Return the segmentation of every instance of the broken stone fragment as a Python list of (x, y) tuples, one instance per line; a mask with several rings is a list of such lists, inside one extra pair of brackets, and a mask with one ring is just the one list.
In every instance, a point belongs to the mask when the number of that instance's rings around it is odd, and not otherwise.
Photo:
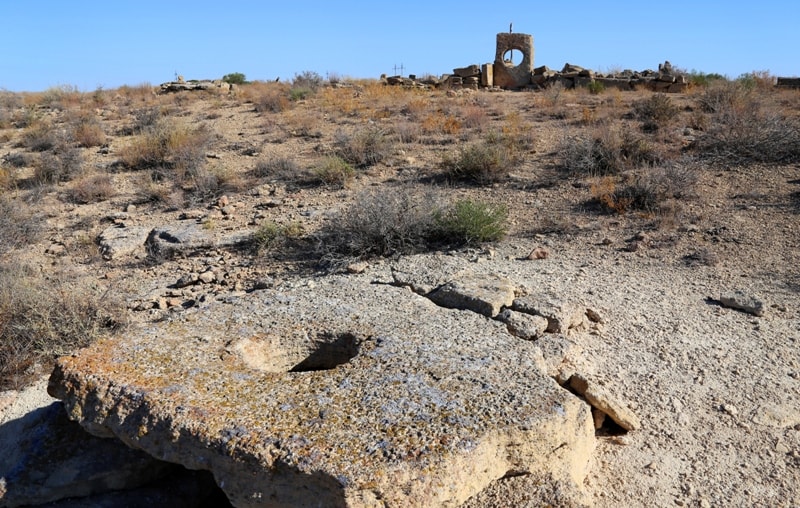
[(542, 316), (526, 314), (518, 312), (509, 309), (505, 309), (497, 315), (497, 319), (506, 324), (509, 333), (519, 338), (526, 340), (535, 340), (548, 329), (548, 320)]
[(746, 293), (740, 290), (735, 290), (722, 293), (719, 299), (720, 304), (724, 306), (757, 316), (763, 316), (767, 305), (764, 301), (752, 295)]
[(571, 303), (565, 302), (555, 297), (547, 295), (543, 296), (537, 295), (530, 295), (524, 297), (518, 298), (513, 301), (511, 306), (512, 310), (528, 314), (542, 316), (548, 320), (548, 325), (547, 332), (554, 333), (565, 333), (570, 329), (579, 328), (584, 324), (585, 312), (585, 307)]
[(570, 379), (570, 386), (575, 392), (584, 397), (591, 406), (601, 411), (607, 415), (616, 423), (625, 430), (636, 430), (640, 428), (641, 424), (637, 416), (621, 401), (614, 396), (604, 387), (595, 382), (591, 382), (583, 376), (579, 374), (574, 374)]
[(436, 289), (427, 296), (436, 304), (444, 307), (468, 310), (490, 317), (494, 317), (498, 315), (504, 306), (509, 306), (513, 303), (515, 295), (515, 285), (507, 278), (495, 275), (470, 274), (462, 276), (456, 280), (451, 281)]

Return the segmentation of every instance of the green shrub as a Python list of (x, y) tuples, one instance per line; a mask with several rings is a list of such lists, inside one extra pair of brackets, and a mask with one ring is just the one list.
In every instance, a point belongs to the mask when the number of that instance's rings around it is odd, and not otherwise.
[(338, 156), (335, 155), (324, 157), (313, 170), (314, 177), (321, 183), (342, 188), (346, 187), (355, 174), (354, 168), (345, 160)]
[(299, 74), (295, 74), (290, 90), (289, 94), (291, 101), (296, 101), (304, 99), (314, 95), (322, 86), (324, 82), (323, 77), (314, 71), (305, 71)]
[(469, 245), (500, 240), (505, 236), (507, 229), (508, 208), (501, 204), (496, 204), (475, 200), (465, 199), (457, 201), (450, 207), (436, 214), (436, 222), (435, 237), (445, 241)]
[(702, 87), (706, 87), (717, 81), (724, 81), (728, 79), (724, 76), (717, 73), (706, 73), (699, 71), (693, 69), (687, 73), (687, 79), (690, 85)]
[(587, 87), (590, 93), (596, 95), (601, 93), (605, 91), (605, 86), (602, 81), (592, 80)]
[(303, 225), (298, 222), (291, 222), (287, 224), (281, 224), (271, 221), (267, 221), (259, 226), (253, 236), (253, 246), (256, 253), (261, 254), (269, 251), (273, 251), (284, 246), (288, 240), (298, 238), (304, 233)]
[(223, 76), (222, 81), (231, 84), (241, 85), (247, 83), (245, 74), (236, 72), (238, 73), (233, 73), (227, 74)]
[(485, 184), (499, 181), (507, 177), (512, 167), (518, 163), (514, 148), (502, 143), (497, 138), (466, 146), (453, 153), (447, 153), (443, 155), (440, 165), (446, 175), (455, 179), (471, 181), (480, 184)]

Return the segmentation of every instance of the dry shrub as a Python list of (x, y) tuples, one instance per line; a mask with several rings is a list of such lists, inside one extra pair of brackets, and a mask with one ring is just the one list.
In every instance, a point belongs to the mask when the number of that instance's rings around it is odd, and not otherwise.
[(607, 175), (592, 183), (591, 188), (592, 195), (602, 206), (611, 211), (622, 214), (632, 210), (653, 213), (665, 210), (665, 205), (672, 200), (691, 197), (697, 178), (692, 160), (680, 160), (667, 165), (640, 168), (624, 175), (616, 176)]
[(128, 85), (124, 85), (116, 89), (116, 93), (124, 98), (126, 105), (131, 105), (135, 104), (139, 105), (152, 103), (157, 101), (157, 97), (155, 93), (155, 88), (150, 83), (144, 82), (137, 85), (130, 86)]
[(355, 132), (351, 134), (339, 130), (334, 137), (334, 153), (350, 164), (358, 168), (369, 167), (382, 161), (392, 154), (394, 147), (393, 142), (383, 129), (370, 127)]
[(252, 172), (253, 176), (260, 178), (267, 178), (281, 180), (286, 180), (290, 181), (296, 179), (300, 173), (300, 168), (294, 160), (288, 157), (281, 156), (260, 160), (257, 162)]
[(317, 96), (322, 106), (325, 110), (346, 116), (354, 116), (358, 114), (360, 107), (358, 99), (360, 92), (351, 88), (324, 87)]
[(0, 239), (0, 254), (4, 254), (18, 247), (38, 242), (42, 227), (43, 219), (41, 215), (35, 214), (31, 207), (24, 202), (13, 198), (9, 193), (0, 193)]
[(695, 142), (693, 147), (700, 156), (722, 165), (743, 165), (753, 162), (776, 163), (792, 163), (800, 160), (800, 119), (788, 116), (780, 107), (773, 107), (768, 101), (775, 98), (771, 93), (755, 93), (756, 87), (750, 88), (738, 82), (710, 86), (699, 98), (700, 106), (709, 113), (709, 124)]
[(290, 101), (287, 86), (279, 84), (274, 86), (269, 86), (254, 94), (250, 100), (253, 104), (255, 111), (261, 113), (279, 113), (290, 109)]
[(82, 152), (77, 148), (66, 145), (62, 145), (57, 149), (50, 152), (42, 153), (34, 164), (34, 168), (33, 179), (36, 184), (43, 185), (52, 184), (69, 181), (73, 179), (83, 171), (84, 160)]
[(507, 144), (498, 141), (492, 138), (463, 147), (453, 153), (445, 153), (440, 164), (446, 175), (452, 178), (469, 181), (480, 184), (486, 184), (500, 181), (507, 177), (510, 172), (521, 160), (519, 153)]
[(440, 134), (455, 135), (459, 133), (461, 129), (461, 122), (456, 118), (440, 110), (426, 116), (423, 120), (421, 126), (423, 131), (427, 134)]
[(654, 132), (667, 127), (672, 124), (680, 112), (678, 107), (674, 105), (671, 99), (666, 94), (658, 93), (650, 96), (649, 98), (635, 102), (633, 106), (635, 116), (642, 122), (642, 129), (647, 132)]
[(227, 193), (239, 192), (245, 187), (245, 183), (238, 173), (226, 166), (220, 165), (209, 166), (205, 165), (196, 165), (184, 171), (179, 171), (175, 176), (176, 184), (188, 194), (190, 203), (194, 203), (213, 199)]
[(19, 264), (5, 263), (0, 266), (0, 389), (18, 388), (25, 385), (32, 377), (46, 370), (47, 366), (37, 368), (37, 364), (49, 364), (58, 356), (67, 354), (94, 341), (104, 333), (121, 328), (126, 321), (124, 305), (91, 287), (80, 286), (64, 277), (44, 278), (33, 270)]
[(67, 121), (73, 124), (72, 133), (72, 138), (77, 142), (79, 146), (86, 147), (102, 146), (106, 141), (106, 135), (99, 120), (94, 115), (87, 112), (83, 112)]
[(21, 140), (24, 147), (32, 151), (41, 152), (53, 149), (59, 142), (61, 137), (59, 131), (54, 125), (47, 121), (39, 120), (29, 125), (22, 134)]
[(75, 203), (82, 204), (94, 203), (104, 201), (114, 196), (116, 191), (111, 175), (107, 174), (97, 174), (93, 175), (88, 175), (74, 180), (68, 192), (69, 200)]
[(420, 127), (418, 124), (411, 122), (400, 122), (394, 126), (394, 132), (402, 143), (415, 143), (420, 139), (421, 131)]
[(184, 170), (189, 170), (204, 163), (206, 150), (212, 140), (212, 135), (206, 127), (202, 126), (191, 128), (179, 122), (166, 119), (161, 119), (152, 127), (133, 139), (131, 143), (119, 150), (120, 161), (126, 168), (134, 170), (158, 168), (172, 168)]
[(660, 156), (648, 141), (629, 132), (619, 129), (599, 128), (592, 131), (586, 131), (563, 140), (559, 149), (562, 167), (570, 173), (575, 175), (592, 176), (612, 175), (630, 169), (644, 165), (651, 165), (660, 160)]
[(483, 130), (489, 121), (489, 118), (484, 107), (476, 105), (467, 105), (463, 111), (463, 125), (468, 128), (472, 129)]
[(439, 213), (438, 198), (429, 191), (421, 191), (415, 188), (400, 188), (379, 191), (372, 190), (359, 193), (351, 205), (342, 210), (317, 233), (318, 243), (317, 251), (323, 262), (335, 268), (352, 260), (416, 252), (427, 248), (429, 235), (436, 225), (436, 214)]
[(320, 138), (322, 134), (319, 129), (319, 121), (315, 113), (306, 109), (302, 108), (293, 110), (283, 116), (282, 128), (291, 136), (305, 138)]
[(419, 98), (414, 98), (406, 103), (403, 107), (401, 111), (405, 114), (412, 120), (419, 121), (427, 117), (431, 105), (430, 100)]

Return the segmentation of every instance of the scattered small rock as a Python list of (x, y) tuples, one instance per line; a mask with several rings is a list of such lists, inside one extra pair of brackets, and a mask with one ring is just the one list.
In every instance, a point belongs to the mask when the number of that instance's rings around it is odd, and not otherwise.
[(722, 293), (718, 301), (723, 306), (758, 316), (763, 316), (767, 305), (764, 301), (755, 296), (748, 294), (741, 290), (735, 290)]
[(550, 256), (549, 250), (545, 248), (541, 247), (537, 247), (532, 250), (525, 259), (529, 260), (533, 260), (546, 259)]
[(174, 286), (177, 288), (183, 288), (198, 283), (199, 277), (197, 273), (191, 272), (193, 273), (188, 273), (183, 275), (175, 282)]
[(641, 424), (638, 418), (627, 406), (614, 396), (604, 387), (596, 383), (590, 381), (580, 374), (574, 374), (570, 379), (570, 386), (575, 392), (584, 397), (591, 406), (603, 412), (622, 428), (629, 431), (639, 429)]
[(348, 273), (354, 274), (358, 274), (362, 273), (367, 269), (368, 265), (366, 262), (355, 262), (348, 265), (346, 269)]
[(525, 340), (535, 340), (548, 329), (548, 321), (544, 316), (533, 315), (517, 312), (509, 309), (505, 309), (499, 313), (496, 319), (506, 324), (510, 334)]
[(207, 270), (199, 275), (198, 278), (199, 281), (205, 284), (208, 284), (213, 282), (217, 280), (217, 276), (216, 275), (213, 271), (209, 270)]
[(586, 315), (589, 320), (595, 323), (604, 324), (606, 322), (603, 316), (597, 311), (588, 307), (586, 310)]

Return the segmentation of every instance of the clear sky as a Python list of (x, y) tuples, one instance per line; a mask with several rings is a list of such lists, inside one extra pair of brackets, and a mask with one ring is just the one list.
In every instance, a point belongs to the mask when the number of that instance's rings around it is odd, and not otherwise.
[(494, 59), (496, 34), (509, 29), (534, 36), (534, 66), (546, 65), (558, 70), (567, 62), (598, 71), (629, 68), (635, 70), (654, 69), (665, 60), (682, 69), (719, 73), (734, 78), (746, 72), (766, 70), (777, 76), (800, 76), (800, 0), (722, 1), (684, 0), (583, 1), (438, 1), (429, 0), (353, 1), (147, 0), (0, 0), (0, 88), (12, 91), (37, 91), (68, 84), (84, 91), (145, 83), (160, 84), (182, 74), (187, 79), (219, 78), (228, 73), (242, 72), (251, 80), (289, 79), (305, 70), (359, 78), (374, 78), (403, 69), (403, 74), (444, 74), (456, 67), (490, 62)]

